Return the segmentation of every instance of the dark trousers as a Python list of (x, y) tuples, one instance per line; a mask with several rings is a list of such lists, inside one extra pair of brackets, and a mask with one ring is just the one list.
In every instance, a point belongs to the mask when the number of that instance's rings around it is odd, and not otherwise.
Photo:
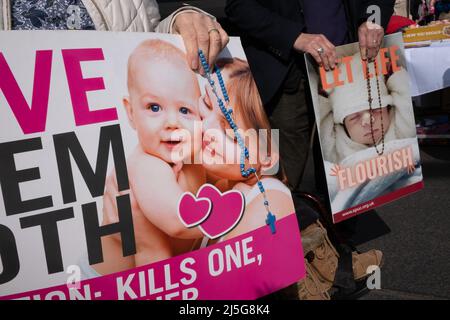
[(291, 190), (295, 207), (301, 230), (303, 230), (316, 221), (319, 217), (318, 213), (313, 210), (300, 196), (300, 186), (309, 151), (311, 132), (311, 115), (313, 117), (312, 111), (308, 107), (304, 81), (302, 80), (298, 91), (287, 93), (281, 93), (268, 108), (269, 119), (273, 129), (279, 129), (280, 157), (281, 165), (287, 177), (289, 186)]
[[(281, 165), (287, 177), (289, 185), (292, 195), (301, 231), (313, 223), (319, 218), (319, 214), (300, 196), (301, 188), (300, 187), (304, 169), (308, 158), (312, 128), (315, 121), (314, 111), (308, 85), (302, 80), (297, 91), (289, 93), (281, 93), (274, 103), (268, 106), (268, 113), (270, 122), (273, 129), (279, 129), (280, 157)], [(322, 155), (318, 135), (316, 129), (314, 138), (313, 149), (315, 187), (316, 193), (321, 199), (329, 214), (327, 219), (331, 224), (331, 210), (328, 195), (327, 185)], [(357, 218), (352, 218), (336, 226), (336, 231), (342, 234), (344, 238), (350, 238), (355, 233)]]

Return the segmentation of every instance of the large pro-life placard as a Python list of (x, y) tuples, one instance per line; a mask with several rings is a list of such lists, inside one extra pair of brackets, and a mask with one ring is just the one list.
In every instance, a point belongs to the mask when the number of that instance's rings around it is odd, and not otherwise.
[[(148, 33), (25, 31), (23, 32), (0, 32), (0, 299), (254, 299), (285, 287), (304, 277), (305, 272), (299, 230), (291, 196), (281, 173), (277, 171), (278, 159), (275, 146), (263, 157), (248, 145), (249, 155), (243, 167), (254, 167), (264, 187), (264, 193), (254, 177), (242, 177), (238, 144), (214, 99), (211, 84), (190, 69), (187, 63), (183, 42), (179, 36)], [(241, 130), (266, 129), (266, 146), (272, 145), (265, 115), (239, 39), (232, 39), (218, 62), (233, 108), (235, 122)], [(267, 207), (276, 219), (269, 215)]]
[(323, 158), (331, 208), (334, 222), (337, 223), (414, 192), (423, 188), (423, 182), (419, 150), (409, 83), (409, 77), (406, 67), (404, 49), (401, 33), (384, 37), (383, 45), (374, 61), (361, 60), (359, 43), (354, 43), (336, 48), (340, 64), (333, 70), (327, 71), (322, 67), (318, 67), (310, 57), (306, 58), (307, 69)]

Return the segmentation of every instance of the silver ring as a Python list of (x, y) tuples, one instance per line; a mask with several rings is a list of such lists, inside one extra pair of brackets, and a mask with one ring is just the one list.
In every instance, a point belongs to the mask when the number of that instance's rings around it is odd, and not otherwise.
[(320, 54), (318, 55), (322, 55), (324, 53), (324, 49), (321, 47), (317, 49), (317, 52)]

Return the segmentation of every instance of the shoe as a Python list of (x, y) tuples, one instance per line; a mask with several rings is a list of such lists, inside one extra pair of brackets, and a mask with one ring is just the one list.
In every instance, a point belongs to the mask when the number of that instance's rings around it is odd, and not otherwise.
[(323, 284), (314, 268), (313, 269), (307, 259), (305, 259), (306, 274), (305, 278), (298, 282), (297, 281), (298, 295), (299, 300), (329, 300), (331, 299), (327, 288), (323, 286)]
[(317, 221), (304, 230), (302, 234), (302, 241), (304, 232), (308, 238), (314, 238), (319, 239), (322, 241), (309, 244), (307, 241), (308, 247), (305, 247), (305, 254), (311, 266), (319, 276), (318, 278), (322, 286), (327, 292), (333, 285), (335, 275), (338, 265), (339, 254), (338, 253), (327, 236), (327, 231), (319, 221)]
[[(318, 279), (323, 287), (328, 291), (332, 288), (338, 266), (339, 254), (331, 242), (327, 235), (327, 231), (319, 221), (311, 225), (302, 232), (302, 242), (305, 237), (304, 254), (311, 266), (318, 275)], [(368, 276), (367, 269), (370, 266), (376, 266), (381, 267), (383, 254), (380, 250), (373, 250), (363, 253), (352, 252), (352, 266), (354, 278), (356, 280), (360, 280)]]
[(304, 230), (301, 233), (301, 237), (303, 250), (305, 257), (309, 252), (313, 251), (320, 246), (321, 246), (325, 239), (326, 234), (327, 234), (325, 229), (320, 227), (317, 223), (313, 223)]
[(280, 290), (276, 293), (276, 297), (275, 300), (299, 300), (298, 289), (298, 285), (299, 284), (295, 283), (291, 285), (281, 290)]
[(360, 280), (368, 276), (367, 270), (370, 266), (374, 266), (381, 267), (383, 260), (383, 253), (379, 250), (371, 249), (373, 250), (359, 254), (355, 252), (352, 253), (352, 262), (354, 278), (356, 280)]

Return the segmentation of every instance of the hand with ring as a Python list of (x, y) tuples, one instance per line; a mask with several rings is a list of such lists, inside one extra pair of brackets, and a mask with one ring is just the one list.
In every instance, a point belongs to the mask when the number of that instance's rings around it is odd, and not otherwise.
[(383, 40), (384, 32), (383, 28), (377, 24), (376, 24), (369, 21), (365, 22), (359, 27), (358, 32), (359, 42), (361, 54), (361, 59), (372, 61), (377, 56)]
[(198, 55), (199, 48), (200, 50), (201, 48), (211, 68), (215, 62), (218, 55), (227, 44), (230, 39), (219, 23), (212, 17), (202, 13), (197, 12), (187, 11), (179, 14), (176, 18), (173, 25), (173, 30), (182, 36), (187, 52), (188, 63), (193, 70), (198, 70), (203, 74), (205, 70), (202, 70)]
[(334, 45), (323, 35), (319, 34), (313, 34), (301, 33), (294, 43), (294, 47), (297, 51), (306, 52), (312, 55), (318, 64), (324, 67), (328, 71), (335, 68), (337, 63), (337, 58), (336, 49)]

